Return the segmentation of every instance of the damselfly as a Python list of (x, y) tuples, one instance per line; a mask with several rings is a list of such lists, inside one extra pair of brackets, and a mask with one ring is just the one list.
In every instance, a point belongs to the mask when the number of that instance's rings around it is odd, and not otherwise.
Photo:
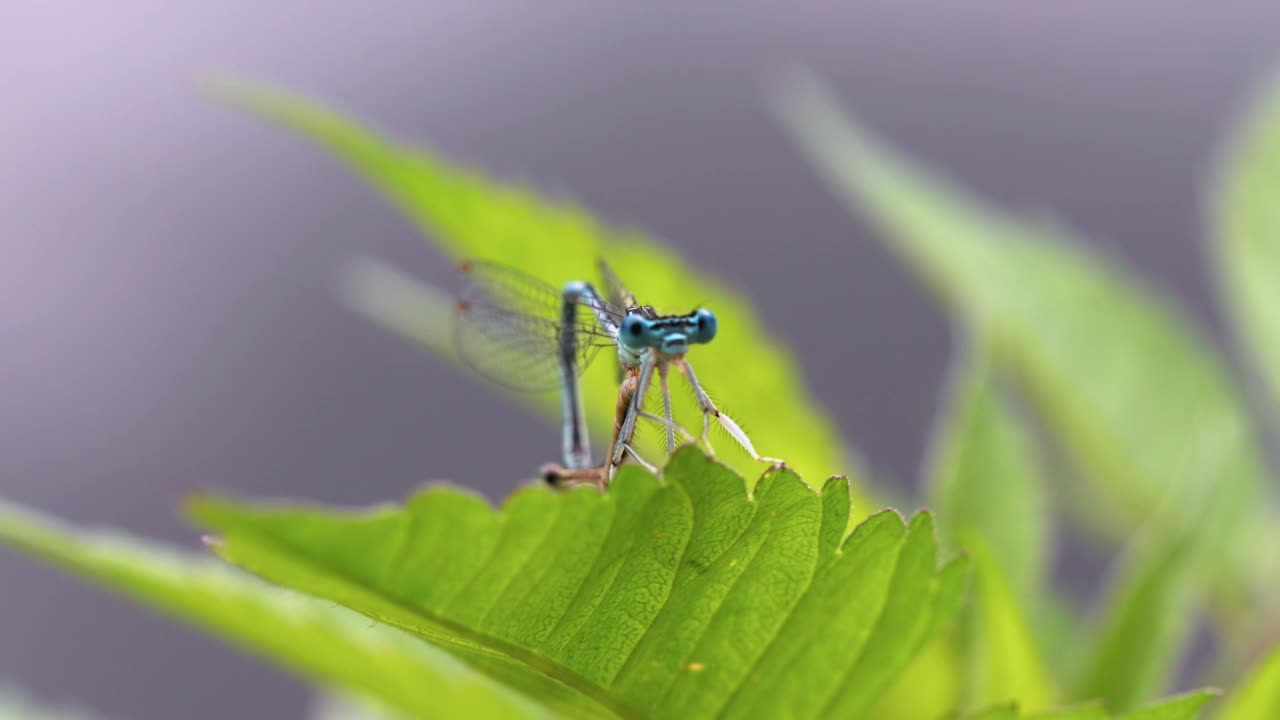
[[(760, 456), (741, 426), (720, 410), (704, 390), (685, 356), (691, 345), (709, 343), (718, 332), (716, 316), (704, 307), (683, 315), (659, 315), (652, 306), (640, 305), (603, 260), (598, 263), (606, 294), (602, 296), (590, 282), (571, 281), (560, 290), (507, 266), (470, 260), (462, 265), (463, 286), (457, 306), (455, 340), (459, 356), (481, 375), (508, 388), (524, 391), (560, 389), (562, 401), (562, 465), (544, 466), (544, 477), (553, 482), (592, 482), (606, 485), (627, 455), (653, 471), (657, 468), (637, 454), (631, 444), (640, 418), (655, 422), (664, 427), (667, 453), (674, 451), (677, 435), (692, 440), (692, 436), (673, 420), (669, 383), (670, 368), (674, 367), (687, 378), (703, 416), (703, 429), (698, 439), (711, 452), (708, 436), (713, 417), (756, 461), (775, 463), (782, 461)], [(620, 380), (613, 437), (603, 465), (593, 465), (578, 378), (603, 347), (615, 350), (619, 362)], [(662, 394), (663, 416), (645, 412), (643, 402), (656, 372)]]

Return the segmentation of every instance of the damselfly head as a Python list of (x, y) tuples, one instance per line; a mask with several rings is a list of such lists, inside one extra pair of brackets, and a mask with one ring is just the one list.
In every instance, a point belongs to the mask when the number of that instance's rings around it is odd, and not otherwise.
[(703, 308), (686, 315), (648, 317), (639, 309), (629, 312), (619, 327), (618, 342), (635, 352), (644, 348), (656, 348), (666, 354), (679, 356), (686, 353), (690, 345), (710, 342), (716, 336), (717, 324), (715, 316), (710, 310)]

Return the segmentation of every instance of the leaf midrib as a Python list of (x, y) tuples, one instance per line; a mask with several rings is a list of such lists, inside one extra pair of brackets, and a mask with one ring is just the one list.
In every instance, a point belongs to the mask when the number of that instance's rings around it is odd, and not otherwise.
[[(489, 635), (475, 631), (375, 588), (368, 587), (341, 570), (323, 565), (255, 532), (241, 531), (227, 541), (232, 544), (249, 543), (261, 550), (284, 559), (320, 577), (341, 583), (359, 592), (372, 595), (409, 616), (421, 619), (427, 627), (433, 626), (441, 632), (434, 634), (425, 633), (426, 628), (414, 626), (393, 617), (383, 617), (339, 600), (333, 601), (377, 621), (398, 628), (450, 653), (468, 665), (466, 654), (453, 651), (464, 650), (516, 662), (528, 669), (574, 690), (625, 720), (642, 720), (646, 717), (623, 703), (605, 689), (544, 656)], [(493, 676), (479, 668), (474, 668), (505, 685), (510, 685), (503, 678)], [(530, 696), (530, 700), (546, 707), (540, 698)], [(270, 583), (280, 584), (265, 576)]]
[[(341, 568), (330, 566), (295, 549), (286, 542), (280, 542), (252, 529), (240, 528), (231, 534), (230, 543), (246, 543), (292, 564), (317, 578), (342, 584), (358, 593), (374, 597), (391, 607), (423, 622), (424, 628), (391, 616), (383, 616), (338, 598), (333, 601), (375, 620), (398, 628), (451, 653), (465, 664), (468, 652), (515, 662), (528, 669), (575, 691), (625, 720), (642, 720), (648, 716), (628, 705), (608, 689), (578, 674), (540, 653), (470, 628), (387, 592), (380, 587), (367, 585)], [(703, 568), (704, 572), (722, 562), (731, 549), (742, 542), (756, 522), (760, 522), (758, 499), (753, 497), (749, 501), (754, 508), (754, 519), (743, 526), (734, 542), (722, 550)], [(816, 559), (809, 581), (789, 610), (788, 616), (812, 587), (814, 578), (821, 568)], [(672, 483), (665, 489), (678, 491), (695, 511), (698, 504), (680, 483)], [(784, 624), (785, 620), (765, 645), (757, 661), (768, 653)], [(547, 524), (540, 546), (552, 534), (556, 520)], [(477, 667), (477, 671), (487, 674), (498, 682), (509, 685), (500, 675), (491, 674)], [(718, 717), (728, 705), (727, 699), (712, 713)], [(627, 666), (638, 645), (637, 643), (619, 670)], [(763, 520), (766, 528), (773, 525), (773, 516)], [(681, 557), (682, 567), (689, 551), (686, 545)], [(610, 528), (619, 520), (616, 512), (610, 522)], [(537, 696), (529, 696), (532, 701), (545, 705)], [(609, 533), (602, 535), (600, 553)], [(671, 689), (670, 685), (661, 692), (665, 698)], [(412, 528), (404, 527), (401, 532), (410, 533)], [(843, 550), (838, 548), (836, 556), (843, 555)], [(729, 697), (742, 690), (740, 685)], [(557, 628), (563, 620), (562, 616), (556, 622)], [(745, 566), (754, 562), (754, 554)]]

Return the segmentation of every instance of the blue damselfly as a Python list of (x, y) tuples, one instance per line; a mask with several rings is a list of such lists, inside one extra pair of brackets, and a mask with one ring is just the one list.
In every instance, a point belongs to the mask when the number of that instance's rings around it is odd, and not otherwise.
[[(605, 485), (627, 455), (653, 471), (656, 467), (638, 455), (632, 446), (638, 420), (647, 419), (664, 427), (667, 453), (674, 451), (677, 436), (693, 439), (673, 418), (668, 376), (673, 366), (687, 378), (703, 416), (703, 428), (698, 440), (712, 453), (708, 435), (713, 417), (756, 461), (775, 463), (781, 461), (760, 456), (741, 426), (720, 410), (704, 390), (685, 356), (692, 345), (709, 343), (718, 331), (716, 316), (704, 307), (682, 315), (662, 315), (649, 305), (640, 305), (603, 260), (598, 263), (605, 290), (603, 297), (590, 282), (572, 281), (559, 290), (512, 268), (489, 262), (469, 261), (462, 264), (463, 287), (457, 305), (455, 340), (459, 357), (481, 375), (498, 384), (520, 391), (560, 390), (562, 402), (562, 465), (544, 465), (544, 477), (553, 482), (590, 482)], [(615, 351), (619, 364), (620, 380), (613, 435), (604, 463), (596, 466), (592, 461), (578, 377), (604, 347)], [(642, 408), (655, 373), (662, 393), (663, 416), (652, 415)]]

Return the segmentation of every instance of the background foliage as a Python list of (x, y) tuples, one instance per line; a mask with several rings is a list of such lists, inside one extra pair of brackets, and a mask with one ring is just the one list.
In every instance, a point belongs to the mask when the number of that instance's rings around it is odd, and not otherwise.
[[(482, 178), (426, 151), (399, 146), (322, 107), (262, 89), (228, 88), (231, 100), (314, 139), (360, 172), (451, 258), (496, 258), (555, 284), (590, 275), (595, 256), (607, 256), (642, 298), (676, 311), (702, 302), (721, 316), (722, 334), (692, 357), (700, 376), (748, 428), (762, 453), (783, 456), (794, 470), (766, 473), (720, 438), (723, 466), (684, 450), (668, 466), (664, 484), (629, 470), (609, 494), (521, 489), (499, 511), (456, 489), (431, 489), (398, 507), (350, 513), (200, 499), (192, 518), (219, 534), (210, 544), (220, 556), (276, 583), (270, 586), (217, 562), (115, 535), (78, 530), (13, 506), (0, 506), (0, 540), (196, 624), (322, 683), (396, 713), (414, 716), (795, 716), (1141, 718), (1194, 718), (1213, 694), (1195, 693), (1144, 707), (1152, 698), (1189, 683), (1227, 688), (1213, 714), (1231, 720), (1280, 717), (1280, 650), (1276, 649), (1280, 527), (1261, 437), (1276, 429), (1280, 357), (1280, 92), (1266, 92), (1229, 143), (1213, 194), (1211, 253), (1250, 368), (1240, 373), (1168, 300), (1058, 226), (992, 209), (892, 151), (842, 111), (817, 82), (800, 77), (781, 86), (778, 117), (836, 194), (874, 221), (886, 246), (920, 277), (956, 323), (959, 355), (922, 472), (942, 547), (935, 544), (933, 516), (877, 513), (869, 478), (824, 479), (849, 469), (849, 456), (820, 404), (743, 298), (637, 233), (609, 228), (580, 209)], [(366, 258), (352, 265), (345, 290), (356, 310), (437, 352), (449, 353), (450, 294)], [(1052, 545), (1069, 532), (1116, 555), (1113, 572), (1092, 598), (1072, 597), (1052, 583)], [(1199, 624), (1210, 627), (1220, 657), (1198, 676), (1183, 663)], [(586, 380), (588, 407), (613, 407), (613, 372), (602, 362)], [(364, 704), (326, 704), (326, 716), (364, 716)], [(521, 397), (550, 414), (554, 397)], [(693, 408), (686, 397), (679, 415), (691, 426)]]

